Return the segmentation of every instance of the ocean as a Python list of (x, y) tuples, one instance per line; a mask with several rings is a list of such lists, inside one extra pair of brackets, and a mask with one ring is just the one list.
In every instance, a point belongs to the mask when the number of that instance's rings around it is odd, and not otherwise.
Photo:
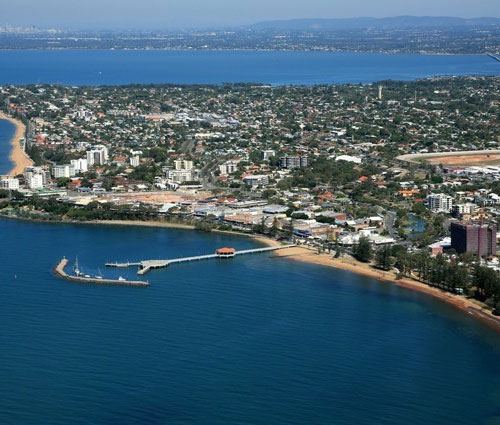
[(0, 84), (22, 84), (55, 83), (71, 85), (114, 85), (136, 83), (209, 84), (248, 82), (282, 85), (296, 84), (303, 85), (342, 83), (369, 83), (382, 80), (411, 80), (439, 75), (500, 75), (500, 63), (484, 55), (437, 55), (310, 52), (242, 51), (152, 51), (120, 50), (112, 51), (70, 50), (36, 51), (17, 50), (13, 51), (0, 51)]
[(84, 273), (136, 278), (135, 270), (105, 269), (104, 262), (174, 257), (210, 253), (222, 245), (242, 249), (258, 246), (252, 239), (171, 229), (35, 223), (0, 220), (2, 264), (0, 271), (0, 424), (62, 424), (358, 424), (488, 424), (500, 418), (500, 339), (497, 333), (482, 323), (431, 297), (347, 272), (259, 254), (227, 260), (216, 260), (176, 265), (146, 274), (151, 286), (146, 288), (82, 285), (57, 279), (50, 270), (62, 256), (77, 260)]
[(10, 159), (10, 155), (12, 148), (11, 141), (15, 134), (16, 128), (14, 124), (7, 120), (0, 119), (0, 175), (7, 174), (14, 166), (13, 162)]

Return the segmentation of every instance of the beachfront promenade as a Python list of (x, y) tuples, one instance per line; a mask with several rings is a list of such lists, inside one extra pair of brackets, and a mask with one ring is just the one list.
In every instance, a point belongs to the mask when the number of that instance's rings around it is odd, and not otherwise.
[[(119, 262), (111, 263), (106, 263), (106, 267), (116, 267), (120, 268), (133, 267), (139, 267), (138, 274), (143, 275), (152, 269), (163, 268), (168, 267), (169, 265), (187, 262), (198, 261), (211, 259), (222, 258), (218, 253), (213, 254), (203, 255), (171, 259), (159, 260), (146, 260), (137, 262), (117, 263)], [(291, 243), (290, 245), (278, 246), (235, 251), (233, 256), (253, 254), (285, 249), (297, 246)]]

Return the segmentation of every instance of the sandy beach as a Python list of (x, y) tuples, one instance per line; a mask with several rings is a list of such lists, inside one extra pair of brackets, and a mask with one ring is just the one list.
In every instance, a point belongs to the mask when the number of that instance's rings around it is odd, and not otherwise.
[(370, 264), (361, 263), (351, 257), (335, 258), (328, 254), (318, 254), (315, 249), (304, 247), (297, 247), (274, 252), (272, 256), (291, 259), (349, 271), (358, 274), (377, 279), (380, 283), (393, 284), (430, 295), (452, 305), (457, 308), (482, 320), (500, 332), (500, 317), (495, 316), (478, 301), (459, 295), (453, 294), (417, 281), (408, 278), (396, 279), (396, 274), (391, 271), (384, 271), (373, 268)]
[(14, 136), (11, 141), (12, 149), (10, 155), (10, 160), (14, 163), (14, 167), (9, 171), (8, 176), (15, 176), (23, 173), (25, 168), (29, 166), (33, 165), (33, 162), (21, 147), (20, 140), (24, 135), (25, 131), (25, 127), (23, 123), (6, 115), (2, 112), (0, 112), (0, 119), (4, 119), (9, 121), (16, 126), (16, 131)]
[[(285, 258), (344, 270), (377, 279), (382, 284), (395, 284), (402, 287), (430, 295), (452, 305), (457, 308), (482, 320), (500, 332), (500, 317), (495, 316), (478, 301), (444, 291), (409, 278), (397, 279), (394, 272), (375, 269), (372, 265), (359, 262), (352, 257), (334, 258), (329, 254), (323, 253), (319, 255), (315, 249), (303, 246), (299, 246), (273, 252), (273, 256), (277, 258)], [(192, 230), (195, 226), (164, 222), (146, 222), (114, 220), (112, 221), (98, 221), (92, 222), (98, 224), (124, 225), (169, 228), (175, 228)], [(237, 236), (249, 237), (258, 242), (268, 246), (277, 246), (282, 244), (277, 240), (265, 237), (228, 231), (219, 231), (215, 230), (212, 232), (225, 233)]]
[[(397, 279), (394, 272), (375, 269), (372, 265), (359, 262), (352, 257), (334, 258), (329, 254), (324, 253), (320, 254), (313, 248), (302, 246), (298, 246), (279, 251), (274, 251), (272, 256), (276, 258), (285, 258), (338, 269), (347, 271), (375, 279), (382, 284), (393, 284), (426, 294), (439, 299), (481, 320), (500, 332), (500, 317), (495, 316), (478, 301), (444, 291), (409, 278)], [(73, 222), (78, 224), (113, 225), (164, 228), (173, 228), (189, 230), (194, 230), (194, 226), (185, 224), (154, 221), (107, 220), (99, 220), (87, 222)], [(278, 246), (283, 244), (274, 239), (263, 236), (227, 231), (214, 230), (211, 232), (251, 238), (258, 242), (268, 246)]]

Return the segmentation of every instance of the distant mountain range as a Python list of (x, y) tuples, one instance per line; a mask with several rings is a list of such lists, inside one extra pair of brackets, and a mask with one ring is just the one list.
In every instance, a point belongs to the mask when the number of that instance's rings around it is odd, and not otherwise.
[(414, 16), (397, 16), (399, 17), (377, 18), (368, 18), (322, 19), (301, 19), (283, 20), (265, 21), (248, 26), (248, 28), (258, 30), (305, 31), (324, 31), (368, 29), (430, 28), (476, 27), (493, 26), (500, 26), (500, 18), (472, 18), (440, 17), (424, 16), (420, 17)]

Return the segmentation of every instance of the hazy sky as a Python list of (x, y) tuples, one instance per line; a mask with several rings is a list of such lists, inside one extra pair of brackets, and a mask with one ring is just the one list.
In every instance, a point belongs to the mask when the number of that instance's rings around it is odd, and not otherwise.
[(273, 19), (308, 18), (335, 18), (369, 16), (380, 17), (403, 15), (422, 15), (476, 17), (484, 16), (493, 17), (500, 17), (500, 0), (333, 0), (0, 0), (0, 24), (7, 23), (17, 25), (34, 25), (45, 28), (49, 27), (72, 28), (108, 28), (163, 29), (200, 26), (207, 27), (213, 26), (246, 24)]

